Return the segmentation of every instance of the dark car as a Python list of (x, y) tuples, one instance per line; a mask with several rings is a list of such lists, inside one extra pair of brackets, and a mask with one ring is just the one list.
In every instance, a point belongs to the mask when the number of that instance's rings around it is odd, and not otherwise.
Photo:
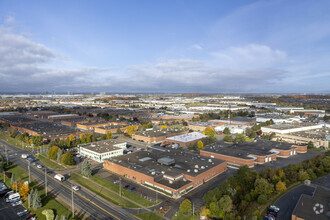
[(124, 188), (129, 188), (129, 185), (125, 185)]
[(267, 214), (273, 215), (271, 216), (277, 217), (277, 214), (279, 213), (272, 211), (274, 210), (269, 210), (268, 209)]
[(135, 187), (132, 187), (128, 190), (132, 191), (135, 190)]

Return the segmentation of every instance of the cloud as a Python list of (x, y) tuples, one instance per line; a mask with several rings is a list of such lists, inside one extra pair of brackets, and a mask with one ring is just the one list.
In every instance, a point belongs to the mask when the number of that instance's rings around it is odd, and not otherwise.
[(263, 45), (254, 44), (250, 44), (242, 47), (230, 47), (222, 51), (210, 53), (215, 57), (218, 64), (223, 67), (236, 68), (248, 69), (255, 68), (267, 68), (275, 66), (279, 66), (282, 62), (286, 60), (287, 56), (285, 52), (280, 50), (270, 48), (269, 46)]
[(12, 25), (16, 24), (16, 20), (15, 17), (11, 16), (8, 16), (6, 17), (4, 22), (6, 22), (4, 23), (8, 25)]
[(202, 50), (203, 50), (203, 47), (201, 45), (197, 44), (194, 44), (190, 46), (191, 49)]

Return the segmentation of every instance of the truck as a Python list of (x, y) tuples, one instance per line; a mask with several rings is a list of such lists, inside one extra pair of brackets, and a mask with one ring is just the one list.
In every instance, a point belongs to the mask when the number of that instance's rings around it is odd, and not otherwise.
[(60, 174), (57, 174), (53, 177), (56, 179), (62, 182), (63, 180), (64, 182), (65, 178), (64, 176)]

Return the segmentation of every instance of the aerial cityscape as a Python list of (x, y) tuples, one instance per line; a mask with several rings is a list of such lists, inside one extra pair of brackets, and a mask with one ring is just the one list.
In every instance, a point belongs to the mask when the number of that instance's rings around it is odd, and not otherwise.
[(202, 0), (154, 1), (147, 0), (49, 1), (0, 0), (0, 220), (74, 220), (163, 220), (326, 220), (330, 219), (330, 23), (329, 0), (311, 1), (252, 0), (242, 1)]

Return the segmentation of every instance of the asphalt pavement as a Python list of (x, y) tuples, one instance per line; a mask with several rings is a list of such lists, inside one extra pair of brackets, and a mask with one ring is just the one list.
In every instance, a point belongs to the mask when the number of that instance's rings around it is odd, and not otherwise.
[[(134, 219), (136, 218), (122, 208), (114, 205), (112, 206), (108, 203), (104, 201), (95, 194), (85, 189), (82, 189), (74, 193), (74, 201), (76, 213), (85, 216), (89, 216), (94, 219), (100, 220), (105, 219)], [(63, 182), (56, 181), (53, 177), (55, 174), (50, 169), (47, 175), (47, 185), (50, 192), (61, 200), (71, 206), (71, 199), (72, 195), (71, 184), (67, 180)], [(28, 170), (28, 164), (26, 160), (21, 158), (21, 154), (26, 153), (31, 153), (27, 150), (23, 150), (10, 145), (0, 140), (1, 144), (7, 144), (7, 151), (9, 148), (9, 153), (14, 153), (14, 155), (8, 158), (9, 160), (27, 170)], [(31, 166), (31, 175), (40, 183), (44, 185), (45, 174), (44, 171), (33, 166)], [(0, 149), (4, 152), (4, 148)]]

